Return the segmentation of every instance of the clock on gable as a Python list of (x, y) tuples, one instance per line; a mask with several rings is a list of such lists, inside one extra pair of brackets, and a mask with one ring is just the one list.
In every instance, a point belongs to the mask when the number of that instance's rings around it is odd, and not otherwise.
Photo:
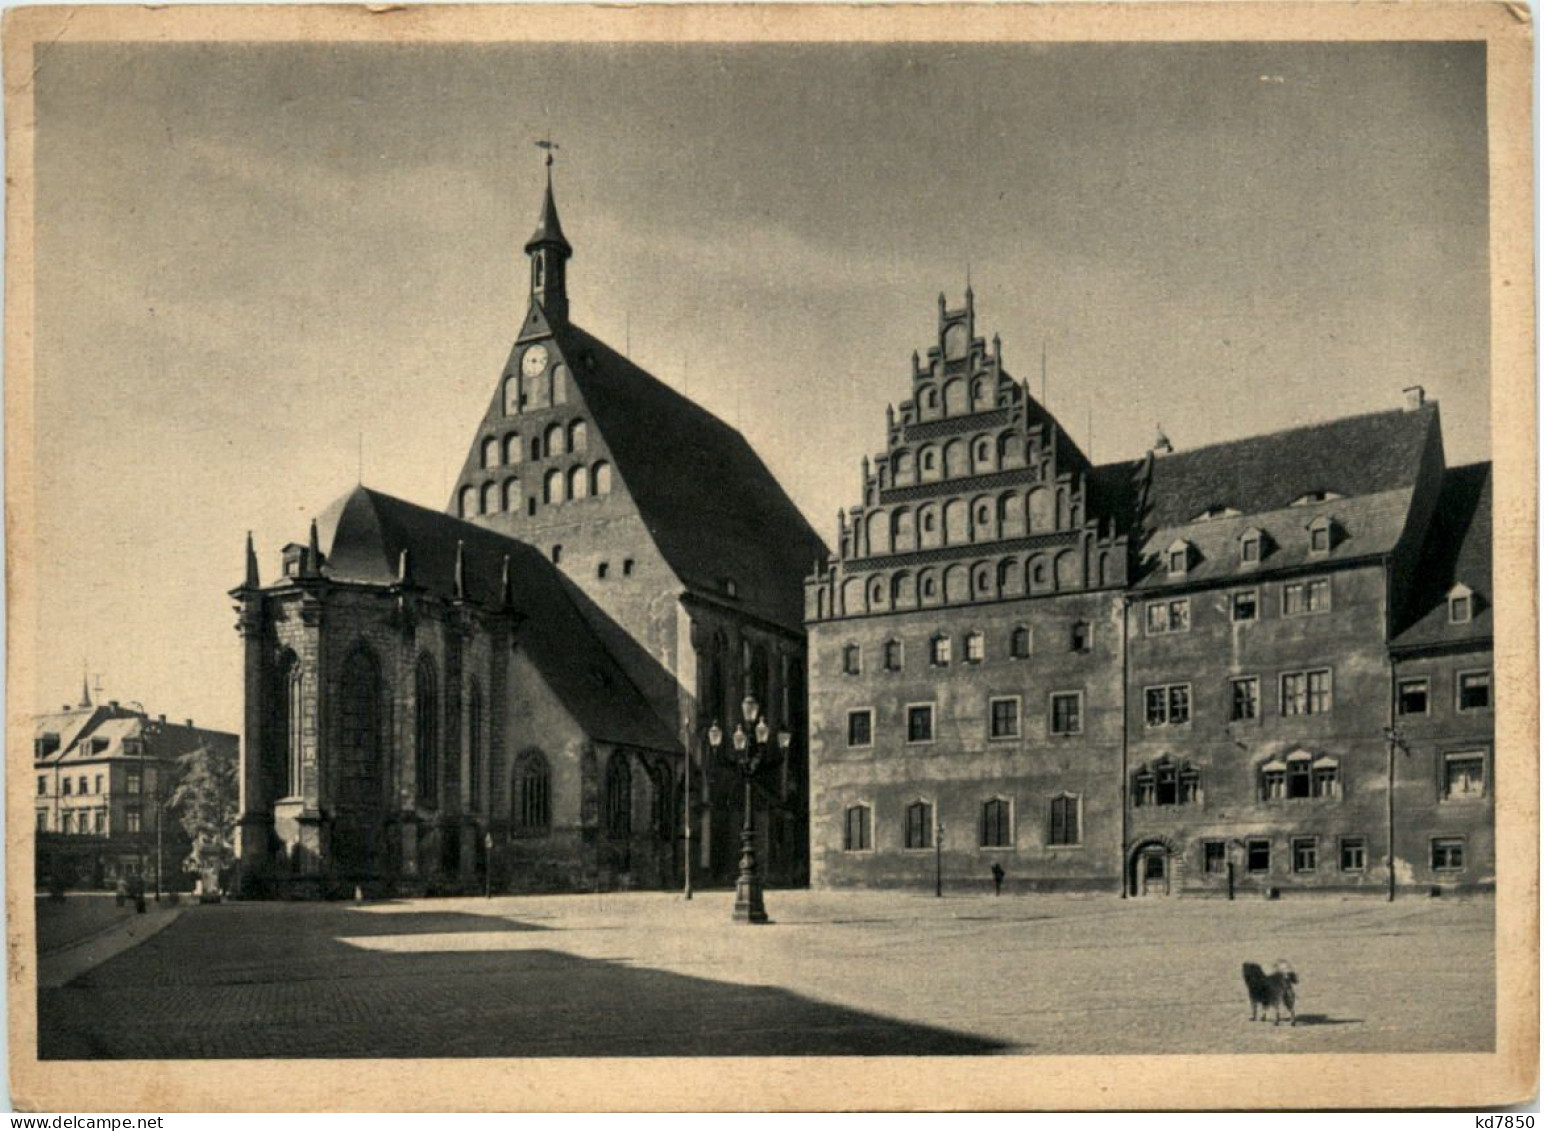
[(539, 344), (529, 348), (522, 357), (521, 366), (522, 373), (528, 377), (536, 376), (544, 371), (548, 363), (549, 355), (545, 346)]

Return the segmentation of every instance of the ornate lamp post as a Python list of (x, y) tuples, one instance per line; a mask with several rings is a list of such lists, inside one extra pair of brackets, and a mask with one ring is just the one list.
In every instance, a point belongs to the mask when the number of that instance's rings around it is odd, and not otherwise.
[[(737, 724), (731, 740), (736, 767), (744, 778), (745, 794), (740, 871), (737, 881), (733, 920), (750, 923), (768, 922), (755, 852), (752, 786), (754, 775), (773, 753), (785, 756), (792, 739), (790, 732), (781, 726), (777, 732), (775, 749), (771, 743), (771, 730), (754, 695), (747, 694), (741, 705), (743, 723)], [(709, 744), (716, 756), (721, 751), (725, 735), (716, 720), (709, 729)]]

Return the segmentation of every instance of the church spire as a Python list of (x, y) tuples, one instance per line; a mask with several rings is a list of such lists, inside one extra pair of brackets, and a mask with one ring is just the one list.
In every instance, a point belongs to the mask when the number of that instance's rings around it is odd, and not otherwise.
[(547, 181), (541, 212), (536, 229), (523, 248), (531, 260), (531, 302), (540, 308), (550, 326), (567, 322), (568, 304), (566, 288), (566, 261), (573, 255), (573, 250), (563, 233), (553, 192), (551, 168), (553, 161), (552, 153), (556, 145), (550, 142), (537, 142), (538, 146), (546, 149)]

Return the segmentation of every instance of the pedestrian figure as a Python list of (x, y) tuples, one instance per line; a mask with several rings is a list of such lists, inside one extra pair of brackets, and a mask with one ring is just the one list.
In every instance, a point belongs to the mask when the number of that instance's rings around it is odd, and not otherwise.
[(117, 907), (122, 908), (125, 904), (128, 890), (126, 881), (121, 877), (117, 880), (115, 894)]
[(1005, 875), (1004, 870), (999, 862), (994, 861), (992, 865), (991, 872), (995, 888), (994, 895), (1000, 896)]

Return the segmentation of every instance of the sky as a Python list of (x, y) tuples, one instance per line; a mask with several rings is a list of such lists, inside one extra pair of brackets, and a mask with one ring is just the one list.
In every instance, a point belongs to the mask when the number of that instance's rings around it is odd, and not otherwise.
[(539, 137), (557, 140), (556, 197), (575, 255), (568, 272), (573, 319), (741, 430), (829, 543), (839, 509), (859, 501), (859, 460), (882, 449), (884, 408), (908, 395), (911, 352), (934, 342), (937, 293), (958, 306), (969, 274), (981, 335), (1001, 334), (1005, 367), (1039, 391), (1043, 349), (1049, 407), (1098, 462), (1139, 457), (1160, 425), (1178, 449), (1399, 405), (1403, 386), (1421, 383), (1441, 404), (1449, 465), (1489, 458), (1488, 224), (1483, 44), (1399, 44), (442, 45), (56, 44), (37, 69), (38, 710), (77, 699), (84, 665), (105, 695), (210, 726), (240, 730), (242, 657), (227, 591), (241, 582), (247, 530), (271, 581), (283, 543), (304, 540), (309, 519), (358, 481), (427, 506), (444, 507), (525, 309), (524, 243), (535, 223), (543, 180)]

